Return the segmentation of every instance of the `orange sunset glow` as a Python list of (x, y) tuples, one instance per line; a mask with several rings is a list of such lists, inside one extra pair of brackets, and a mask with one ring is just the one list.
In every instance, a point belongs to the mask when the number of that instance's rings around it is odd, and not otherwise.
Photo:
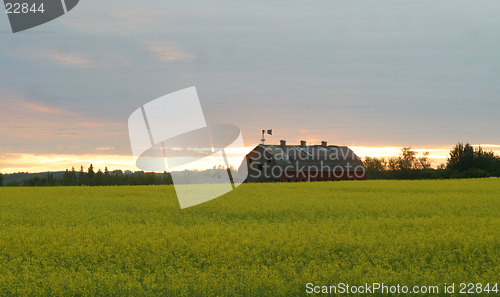
[[(80, 155), (38, 154), (27, 154), (13, 153), (0, 157), (0, 172), (5, 173), (30, 172), (62, 171), (73, 168), (78, 171), (82, 165), (86, 171), (89, 165), (93, 164), (94, 168), (104, 170), (105, 166), (111, 171), (116, 169), (136, 171), (141, 170), (135, 166), (133, 157), (129, 155), (84, 154)], [(401, 152), (401, 147), (373, 147), (349, 146), (360, 158), (369, 157), (389, 157), (398, 156)], [(428, 157), (434, 167), (446, 162), (449, 152), (453, 145), (448, 148), (411, 148), (421, 156), (425, 151), (430, 153)], [(209, 169), (214, 165), (214, 160), (208, 157), (206, 161), (207, 166), (199, 167), (193, 167), (188, 164), (176, 169), (179, 170), (200, 170)], [(500, 145), (494, 145), (488, 144), (480, 146), (486, 150), (490, 150), (500, 155)], [(242, 162), (237, 158), (233, 157), (229, 153), (228, 157), (233, 164), (238, 164)], [(238, 148), (238, 154), (249, 152), (253, 147)], [(104, 151), (107, 148), (99, 148)], [(222, 164), (222, 160), (218, 160)]]

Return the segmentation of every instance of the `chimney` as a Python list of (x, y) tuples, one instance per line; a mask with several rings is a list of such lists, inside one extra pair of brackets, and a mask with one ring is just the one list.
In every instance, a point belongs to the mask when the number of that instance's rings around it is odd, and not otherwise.
[(327, 147), (327, 142), (326, 141), (322, 141), (321, 144), (323, 147)]
[(286, 140), (281, 140), (280, 143), (281, 146), (286, 146)]
[(303, 147), (307, 146), (306, 145), (306, 141), (302, 140), (300, 142), (300, 146)]

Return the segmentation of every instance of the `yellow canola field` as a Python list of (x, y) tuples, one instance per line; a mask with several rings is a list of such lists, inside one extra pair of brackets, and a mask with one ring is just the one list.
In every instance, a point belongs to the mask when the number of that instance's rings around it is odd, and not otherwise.
[[(374, 283), (407, 286), (439, 286), (439, 295), (452, 296), (443, 292), (444, 284), (455, 283), (455, 294), (460, 288), (459, 283), (489, 284), (490, 288), (500, 281), (500, 179), (476, 179), (472, 180), (407, 181), (362, 181), (262, 184), (244, 184), (226, 195), (200, 205), (180, 210), (173, 186), (15, 188), (0, 188), (0, 296), (118, 296), (122, 295), (151, 296), (309, 296), (307, 286), (335, 286), (340, 283), (359, 286)], [(388, 296), (381, 293), (372, 295)]]

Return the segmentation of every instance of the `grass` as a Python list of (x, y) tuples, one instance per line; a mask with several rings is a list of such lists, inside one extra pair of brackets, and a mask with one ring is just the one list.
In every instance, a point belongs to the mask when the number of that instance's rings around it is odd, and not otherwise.
[(306, 283), (329, 286), (344, 283), (355, 285), (376, 282), (391, 285), (438, 285), (441, 293), (444, 283), (455, 283), (456, 293), (460, 283), (498, 283), (500, 273), (500, 179), (477, 179), (473, 180), (408, 181), (361, 181), (271, 184), (245, 184), (227, 195), (197, 206), (180, 210), (173, 186), (16, 188), (0, 188), (0, 295), (13, 296), (33, 295), (58, 296), (128, 295), (143, 296), (289, 296), (306, 295)]

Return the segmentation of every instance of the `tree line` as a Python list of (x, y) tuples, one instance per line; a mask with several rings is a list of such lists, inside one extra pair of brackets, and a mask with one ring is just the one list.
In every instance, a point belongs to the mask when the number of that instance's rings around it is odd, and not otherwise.
[(441, 164), (435, 169), (431, 168), (431, 165), (428, 159), (429, 153), (425, 152), (419, 158), (417, 152), (413, 151), (408, 147), (402, 149), (402, 153), (398, 157), (384, 158), (365, 157), (363, 161), (367, 171), (367, 179), (439, 179), (462, 178), (478, 178), (494, 176), (500, 176), (500, 156), (495, 155), (493, 151), (484, 151), (481, 147), (475, 148), (469, 144), (458, 143), (450, 152), (445, 164)]
[(139, 171), (134, 173), (125, 173), (121, 170), (108, 171), (107, 166), (103, 172), (100, 168), (97, 173), (91, 163), (90, 167), (85, 171), (82, 165), (79, 171), (76, 171), (74, 167), (70, 170), (66, 169), (61, 178), (55, 178), (53, 174), (49, 172), (46, 177), (38, 177), (38, 176), (21, 181), (8, 183), (8, 186), (36, 186), (40, 187), (45, 186), (90, 186), (135, 185), (166, 185), (173, 184), (170, 173), (165, 172), (161, 173)]

